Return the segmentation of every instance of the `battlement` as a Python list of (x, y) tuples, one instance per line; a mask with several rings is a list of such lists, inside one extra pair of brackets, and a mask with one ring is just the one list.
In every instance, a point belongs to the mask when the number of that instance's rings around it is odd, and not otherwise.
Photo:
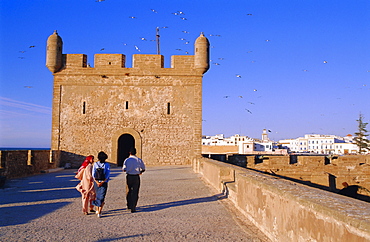
[[(132, 68), (139, 69), (145, 69), (149, 70), (158, 69), (164, 68), (164, 55), (144, 54), (134, 54), (132, 60)], [(98, 69), (101, 68), (125, 68), (126, 56), (123, 54), (94, 54), (94, 68)], [(88, 67), (90, 68), (87, 64), (87, 56), (84, 54), (64, 54), (64, 69), (79, 68), (84, 68)], [(175, 56), (171, 56), (171, 69), (186, 69), (190, 70), (195, 68), (194, 61), (194, 55), (179, 55)]]
[(134, 54), (133, 57), (133, 68), (152, 69), (164, 68), (164, 57), (161, 55), (157, 55), (139, 54)]
[(86, 67), (87, 67), (87, 56), (84, 54), (64, 54), (63, 56), (64, 64), (65, 68)]
[[(88, 68), (91, 74), (91, 69), (104, 69), (105, 72), (107, 68), (112, 69), (126, 68), (125, 66), (126, 56), (122, 54), (95, 54), (94, 59), (94, 67), (91, 68), (87, 63), (87, 56), (83, 54), (62, 54), (63, 41), (56, 31), (48, 38), (47, 45), (46, 65), (52, 73), (64, 72), (65, 69), (70, 69), (66, 72), (70, 74), (76, 70), (76, 73), (82, 74), (83, 68)], [(165, 69), (168, 70), (174, 69), (181, 72), (178, 74), (195, 73), (192, 71), (196, 70), (196, 73), (203, 74), (209, 69), (209, 43), (206, 37), (202, 33), (196, 40), (194, 46), (194, 55), (180, 55), (171, 57), (171, 67)], [(132, 60), (132, 67), (135, 71), (148, 70), (144, 73), (149, 73), (164, 68), (164, 56), (157, 54), (134, 54)]]
[(194, 56), (184, 55), (180, 55), (176, 56), (172, 56), (171, 61), (171, 68), (178, 68), (193, 69), (195, 68), (194, 63)]
[(94, 59), (95, 60), (94, 65), (96, 68), (103, 67), (111, 67), (124, 68), (125, 66), (125, 62), (126, 56), (122, 54), (95, 54)]

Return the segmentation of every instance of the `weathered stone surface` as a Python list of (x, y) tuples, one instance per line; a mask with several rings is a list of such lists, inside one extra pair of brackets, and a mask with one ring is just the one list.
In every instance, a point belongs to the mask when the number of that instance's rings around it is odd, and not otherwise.
[(203, 183), (197, 174), (192, 173), (190, 166), (150, 166), (141, 177), (140, 196), (136, 213), (131, 213), (126, 209), (125, 192), (125, 175), (120, 168), (111, 168), (112, 179), (109, 181), (106, 201), (101, 218), (97, 218), (96, 214), (83, 215), (81, 205), (81, 195), (75, 188), (79, 180), (73, 178), (75, 170), (65, 170), (55, 173), (45, 174), (14, 180), (4, 189), (0, 189), (0, 241), (77, 241), (81, 242), (100, 241), (223, 241), (251, 241), (255, 242), (270, 241), (258, 229), (250, 223), (243, 223), (238, 214), (228, 209), (232, 207), (225, 199), (221, 200), (217, 199), (217, 191)]
[[(333, 159), (323, 156), (311, 156), (297, 156), (296, 163), (290, 163), (290, 160), (289, 156), (265, 156), (262, 162), (256, 163), (253, 156), (247, 156), (247, 167), (273, 174), (303, 181), (306, 181), (326, 187), (333, 191), (343, 188), (342, 183), (346, 182), (350, 185), (357, 185), (366, 188), (370, 190), (370, 155), (356, 155), (338, 156)], [(359, 191), (359, 193), (365, 196), (362, 200), (369, 201), (370, 194), (364, 190)]]
[[(125, 68), (125, 56), (121, 54), (95, 54), (95, 66), (91, 67), (86, 64), (87, 57), (82, 54), (63, 54), (63, 67), (59, 70), (54, 72), (54, 85), (52, 127), (52, 150), (60, 150), (73, 154), (85, 156), (103, 151), (107, 153), (109, 162), (120, 165), (123, 163), (122, 154), (132, 143), (120, 142), (120, 136), (129, 135), (133, 137), (138, 154), (147, 164), (190, 164), (193, 158), (201, 155), (202, 115), (202, 77), (204, 72), (208, 70), (209, 54), (209, 42), (202, 34), (200, 40), (195, 44), (196, 54), (185, 56), (172, 56), (172, 68), (164, 68), (164, 57), (160, 55), (147, 55), (143, 54), (133, 55), (133, 68)], [(78, 166), (82, 161), (72, 161), (73, 166)]]
[(296, 183), (265, 174), (210, 159), (202, 158), (193, 162), (193, 167), (195, 171), (200, 173), (207, 182), (217, 189), (223, 192), (235, 205), (241, 213), (259, 228), (273, 241), (370, 241), (370, 204), (362, 201)]

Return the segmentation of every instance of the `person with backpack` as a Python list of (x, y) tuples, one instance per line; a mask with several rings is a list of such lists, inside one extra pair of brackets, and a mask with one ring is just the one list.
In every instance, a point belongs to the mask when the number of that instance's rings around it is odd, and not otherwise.
[(140, 176), (145, 170), (145, 165), (143, 161), (139, 158), (136, 155), (136, 150), (133, 146), (129, 152), (130, 156), (129, 157), (125, 159), (124, 164), (122, 170), (127, 173), (126, 178), (126, 192), (127, 208), (132, 211), (130, 212), (132, 213), (136, 212), (136, 207), (138, 200), (139, 196), (140, 180)]
[(101, 216), (103, 207), (105, 203), (105, 197), (107, 192), (109, 177), (110, 179), (110, 165), (106, 161), (108, 157), (108, 155), (104, 152), (99, 152), (98, 157), (98, 162), (94, 163), (93, 169), (92, 173), (94, 178), (96, 191), (96, 200), (91, 203), (97, 207), (96, 212), (98, 218), (102, 217)]

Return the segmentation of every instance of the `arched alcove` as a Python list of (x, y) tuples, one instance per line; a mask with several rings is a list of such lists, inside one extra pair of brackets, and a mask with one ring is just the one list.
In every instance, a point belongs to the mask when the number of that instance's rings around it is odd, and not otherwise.
[(121, 135), (118, 140), (117, 151), (117, 165), (119, 166), (123, 166), (123, 163), (126, 158), (129, 157), (129, 152), (132, 147), (135, 147), (135, 140), (133, 136), (129, 134), (126, 133), (126, 134)]
[(123, 162), (122, 158), (123, 159), (125, 158), (126, 154), (131, 147), (133, 145), (134, 145), (137, 151), (137, 155), (140, 159), (142, 155), (142, 142), (140, 134), (135, 130), (130, 128), (119, 129), (113, 136), (112, 139), (112, 161), (115, 161), (118, 166), (122, 166)]

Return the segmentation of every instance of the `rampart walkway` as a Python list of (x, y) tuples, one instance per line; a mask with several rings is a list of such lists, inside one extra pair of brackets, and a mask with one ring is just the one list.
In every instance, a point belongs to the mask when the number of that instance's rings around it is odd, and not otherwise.
[(268, 241), (264, 235), (254, 226), (243, 221), (237, 216), (237, 212), (233, 211), (227, 199), (218, 199), (219, 193), (203, 183), (200, 177), (187, 166), (159, 166), (157, 167), (149, 167), (142, 177), (142, 183), (137, 213), (131, 213), (125, 209), (125, 175), (117, 168), (112, 168), (112, 179), (109, 183), (107, 198), (102, 218), (97, 218), (95, 214), (83, 215), (81, 209), (81, 201), (79, 192), (74, 188), (78, 182), (74, 177), (75, 170), (64, 170), (59, 172), (43, 174), (25, 178), (8, 181), (4, 189), (0, 189), (0, 241)]

